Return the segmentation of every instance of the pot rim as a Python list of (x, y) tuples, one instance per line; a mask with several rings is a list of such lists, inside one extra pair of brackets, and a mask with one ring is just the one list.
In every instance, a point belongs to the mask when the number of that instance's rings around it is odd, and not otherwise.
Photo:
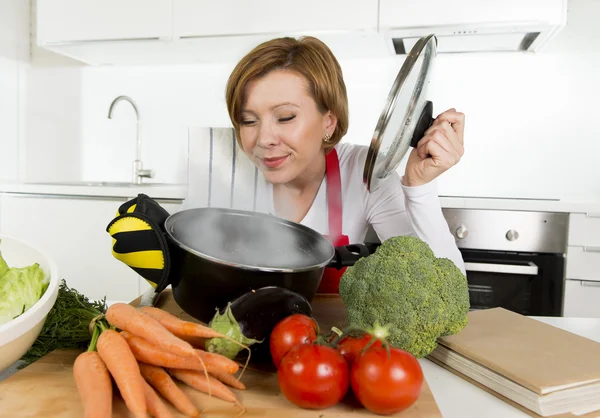
[[(169, 239), (177, 245), (181, 249), (191, 254), (215, 263), (235, 268), (253, 271), (269, 272), (274, 273), (297, 273), (311, 271), (326, 267), (332, 260), (335, 256), (335, 249), (332, 243), (323, 236), (311, 228), (301, 224), (283, 219), (269, 214), (233, 209), (208, 207), (206, 208), (196, 208), (183, 210), (175, 213), (168, 216), (164, 223), (166, 232)], [(230, 213), (254, 217), (268, 218), (278, 223), (293, 227), (314, 236), (319, 240), (328, 245), (330, 250), (330, 256), (322, 262), (297, 268), (277, 267), (270, 267), (258, 266), (234, 262), (206, 254), (200, 251), (194, 249), (177, 239), (172, 232), (172, 224), (176, 221), (176, 217), (181, 216), (182, 213), (194, 211), (203, 212), (208, 210), (225, 213)]]

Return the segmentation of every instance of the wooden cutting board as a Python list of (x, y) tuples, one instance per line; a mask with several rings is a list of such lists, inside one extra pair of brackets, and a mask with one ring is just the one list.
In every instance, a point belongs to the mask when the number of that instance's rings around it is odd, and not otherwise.
[[(69, 418), (82, 417), (82, 406), (72, 376), (72, 366), (78, 351), (69, 350), (53, 352), (0, 383), (0, 417), (23, 418), (46, 417)], [(243, 417), (286, 418), (329, 418), (350, 416), (355, 417), (377, 417), (360, 406), (352, 395), (347, 396), (339, 405), (323, 410), (304, 410), (288, 402), (279, 390), (276, 373), (248, 369), (242, 379), (248, 389), (244, 391), (233, 390), (240, 401), (247, 410)], [(315, 317), (323, 330), (330, 329), (331, 325), (344, 326), (346, 322), (344, 307), (339, 297), (317, 295), (312, 303)], [(226, 402), (208, 396), (184, 385), (179, 384), (206, 417), (234, 417), (239, 413), (239, 409)], [(408, 418), (443, 417), (425, 380), (420, 397), (409, 409), (395, 415), (397, 417)], [(175, 302), (170, 291), (166, 290), (161, 297), (158, 306), (184, 319), (190, 319)], [(113, 416), (123, 418), (132, 416), (127, 410), (120, 396), (115, 393), (113, 405)], [(174, 416), (180, 417), (184, 416), (171, 407)], [(137, 305), (137, 300), (131, 303)]]

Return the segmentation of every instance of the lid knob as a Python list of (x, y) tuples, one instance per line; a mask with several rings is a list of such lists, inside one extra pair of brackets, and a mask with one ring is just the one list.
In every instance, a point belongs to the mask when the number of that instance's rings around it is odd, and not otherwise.
[(411, 147), (416, 148), (419, 142), (423, 137), (426, 130), (430, 128), (433, 123), (435, 119), (432, 117), (433, 113), (433, 104), (430, 100), (426, 101), (426, 102), (415, 127), (411, 141)]

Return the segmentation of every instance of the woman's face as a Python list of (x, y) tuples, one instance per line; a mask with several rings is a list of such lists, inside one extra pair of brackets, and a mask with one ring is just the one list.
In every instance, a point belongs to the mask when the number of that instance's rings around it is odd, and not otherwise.
[(275, 70), (263, 77), (249, 82), (246, 87), (245, 96), (246, 100), (242, 108), (240, 132), (240, 138), (243, 150), (265, 175), (266, 180), (274, 184), (284, 184), (293, 182), (303, 175), (314, 171), (313, 166), (323, 164), (321, 157), (323, 153), (322, 142), (326, 132), (332, 136), (337, 119), (329, 111), (321, 114), (316, 103), (310, 95), (307, 81), (301, 74), (287, 70)]

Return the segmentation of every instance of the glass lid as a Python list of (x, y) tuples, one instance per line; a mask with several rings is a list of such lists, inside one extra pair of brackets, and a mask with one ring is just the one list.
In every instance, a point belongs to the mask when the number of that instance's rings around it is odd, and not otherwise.
[(376, 126), (364, 166), (363, 181), (370, 193), (377, 190), (380, 181), (395, 171), (410, 147), (416, 147), (425, 132), (433, 122), (433, 103), (427, 100), (427, 90), (433, 62), (436, 55), (437, 40), (434, 35), (429, 35), (418, 40), (407, 56), (395, 80), (382, 113)]

